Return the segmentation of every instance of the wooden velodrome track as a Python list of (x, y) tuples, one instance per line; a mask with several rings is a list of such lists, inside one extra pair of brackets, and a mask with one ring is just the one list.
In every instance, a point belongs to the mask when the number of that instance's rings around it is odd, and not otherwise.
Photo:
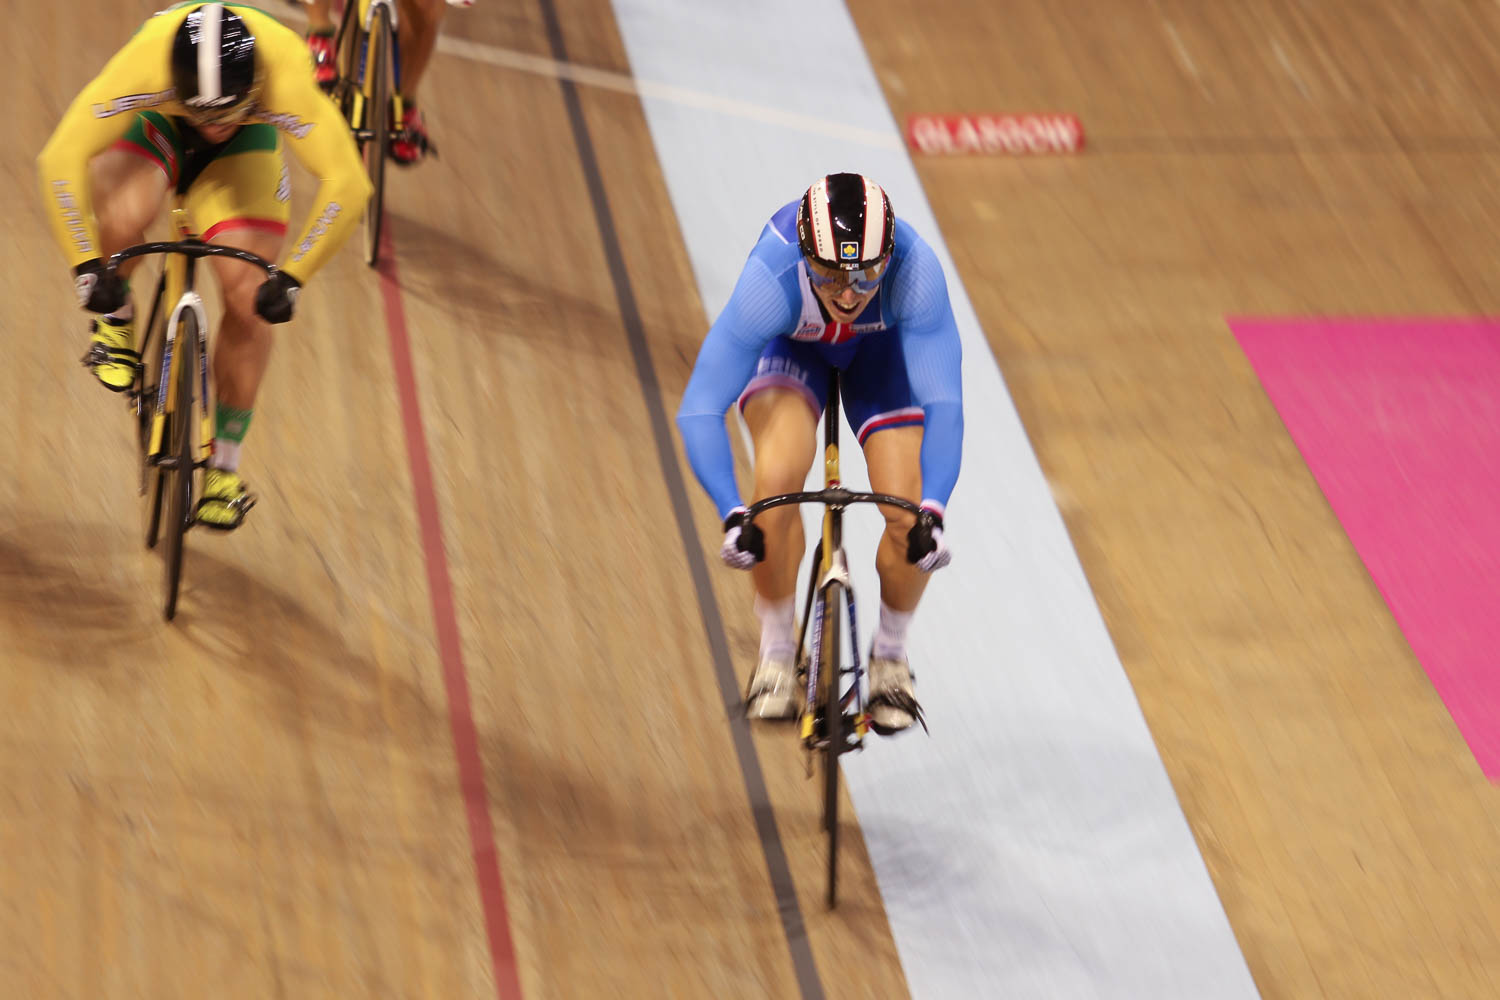
[[(141, 549), (124, 408), (77, 368), (85, 326), (36, 204), (33, 159), (65, 105), (153, 5), (13, 4), (0, 47), (9, 68), (13, 138), (0, 158), (10, 195), (0, 288), (11, 430), (0, 443), (0, 997), (484, 997), (795, 996), (809, 960), (831, 996), (899, 996), (903, 974), (852, 822), (841, 910), (823, 912), (815, 805), (791, 740), (729, 723), (653, 435), (680, 395), (706, 324), (636, 97), (438, 56), (426, 89), (441, 160), (391, 178), (394, 271), (383, 281), (346, 251), (311, 285), (277, 352), (246, 448), (245, 472), (263, 498), (246, 530), (226, 538), (191, 535), (183, 610), (170, 628), (158, 616), (159, 564)], [(865, 0), (851, 8), (894, 111), (1067, 109), (1083, 117), (1091, 148), (1074, 161), (919, 161), (927, 193), (1041, 460), (1257, 986), (1266, 997), (1485, 997), (1500, 994), (1497, 803), (1224, 324), (1226, 314), (1492, 314), (1500, 311), (1494, 236), (1500, 216), (1492, 111), (1500, 8), (1472, 5), (1131, 2), (935, 2), (916, 23), (897, 0)], [(500, 49), (555, 56), (548, 1), (480, 2), (445, 30)], [(629, 72), (605, 0), (566, 0), (554, 13), (569, 61)], [(599, 160), (638, 318), (622, 313), (582, 162)], [(716, 571), (710, 578), (737, 665), (754, 651), (742, 580)], [(795, 886), (807, 954), (789, 951), (776, 893)], [(771, 879), (757, 824), (774, 820), (789, 880)], [(693, 493), (701, 544), (717, 544), (712, 510)], [(593, 149), (582, 153), (567, 102), (575, 94)], [(410, 366), (386, 334), (391, 313), (408, 334)]]

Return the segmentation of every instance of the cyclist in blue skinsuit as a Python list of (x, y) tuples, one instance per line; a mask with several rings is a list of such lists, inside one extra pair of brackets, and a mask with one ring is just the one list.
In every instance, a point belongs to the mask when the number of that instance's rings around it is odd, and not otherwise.
[(906, 654), (906, 633), (930, 572), (947, 564), (951, 556), (941, 531), (943, 512), (958, 477), (963, 429), (960, 341), (940, 264), (932, 250), (906, 223), (896, 219), (884, 190), (862, 175), (843, 173), (826, 176), (772, 217), (751, 253), (728, 303), (705, 338), (677, 417), (689, 461), (725, 522), (721, 557), (731, 567), (751, 570), (762, 639), (748, 706), (752, 718), (790, 718), (798, 712), (794, 633), (796, 577), (805, 542), (797, 508), (776, 507), (755, 519), (765, 536), (764, 561), (739, 547), (744, 512), (724, 416), (737, 399), (754, 444), (754, 499), (802, 489), (818, 449), (818, 426), (831, 365), (841, 370), (844, 411), (864, 450), (872, 490), (917, 501), (937, 517), (936, 549), (913, 566), (905, 559), (913, 515), (882, 507), (887, 523), (876, 554), (881, 586), (881, 614), (870, 657), (871, 722), (883, 734), (907, 729), (919, 715)]

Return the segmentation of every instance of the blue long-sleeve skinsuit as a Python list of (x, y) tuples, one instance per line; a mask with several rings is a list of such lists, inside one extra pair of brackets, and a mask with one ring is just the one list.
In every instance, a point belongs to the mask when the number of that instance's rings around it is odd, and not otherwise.
[[(789, 203), (771, 218), (750, 255), (729, 300), (707, 334), (676, 418), (692, 469), (724, 518), (741, 503), (724, 416), (752, 380), (797, 386), (820, 406), (824, 387), (806, 371), (811, 366), (831, 364), (845, 371), (843, 392), (850, 422), (863, 438), (880, 427), (919, 423), (925, 427), (920, 456), (924, 498), (946, 505), (959, 475), (963, 431), (961, 345), (942, 269), (932, 249), (901, 219), (895, 222), (893, 257), (878, 293), (851, 325), (827, 323), (811, 290), (795, 235), (797, 202)], [(856, 374), (866, 382), (889, 382), (873, 365), (901, 366), (903, 356), (909, 395), (894, 372), (896, 399), (889, 384), (879, 384), (865, 394), (876, 398), (870, 419), (858, 424)]]

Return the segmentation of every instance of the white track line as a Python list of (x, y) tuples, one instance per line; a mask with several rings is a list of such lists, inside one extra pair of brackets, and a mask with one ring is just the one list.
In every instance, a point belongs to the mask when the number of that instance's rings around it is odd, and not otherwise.
[(1306, 98), (1310, 96), (1309, 90), (1301, 77), (1298, 73), (1283, 49), (1277, 41), (1273, 39), (1271, 43), (1272, 52), (1297, 88), (1302, 97)]
[(1163, 24), (1166, 32), (1170, 39), (1182, 65), (1198, 86), (1203, 95), (1212, 101), (1212, 95), (1207, 88), (1198, 69), (1187, 48), (1172, 22), (1164, 19)]
[(565, 79), (579, 84), (671, 103), (798, 131), (882, 149), (900, 149), (899, 139), (889, 133), (840, 124), (827, 119), (805, 115), (672, 85), (637, 79), (618, 73), (586, 67), (447, 36), (439, 38), (438, 51), (485, 64), (557, 79)]
[[(625, 74), (583, 66), (450, 36), (439, 36), (437, 52), (500, 68), (546, 77), (697, 109), (878, 149), (901, 149), (899, 137), (886, 132), (846, 125), (829, 120), (672, 85), (637, 79)], [(306, 18), (300, 11), (288, 11), (280, 20), (305, 24)]]

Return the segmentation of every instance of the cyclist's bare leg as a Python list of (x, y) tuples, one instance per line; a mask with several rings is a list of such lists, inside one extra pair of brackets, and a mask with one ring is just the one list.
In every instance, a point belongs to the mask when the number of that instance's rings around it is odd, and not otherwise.
[[(251, 410), (268, 365), (274, 339), (272, 326), (259, 317), (254, 306), (256, 291), (265, 279), (265, 273), (252, 265), (230, 259), (214, 257), (209, 259), (219, 281), (223, 299), (223, 316), (211, 354), (217, 403), (239, 410)], [(281, 235), (245, 228), (229, 230), (215, 237), (211, 242), (247, 250), (269, 260), (275, 260), (281, 251)]]
[(309, 0), (307, 37), (309, 49), (313, 59), (314, 76), (321, 88), (331, 91), (337, 79), (335, 42), (336, 28), (332, 11), (332, 0)]
[[(872, 491), (896, 496), (917, 504), (921, 498), (920, 452), (923, 433), (921, 427), (898, 427), (875, 432), (865, 440), (864, 451)], [(882, 602), (895, 611), (908, 613), (916, 609), (929, 578), (906, 560), (907, 534), (915, 523), (915, 517), (903, 510), (881, 506), (887, 525), (877, 549), (877, 568), (881, 583)]]
[[(137, 154), (118, 149), (112, 149), (98, 155), (89, 164), (95, 214), (99, 228), (102, 256), (108, 256), (130, 246), (144, 242), (146, 230), (160, 216), (168, 187), (166, 175), (155, 162)], [(140, 262), (139, 258), (123, 263), (119, 272), (127, 277)]]
[(328, 33), (335, 30), (335, 23), (332, 16), (332, 0), (308, 0), (308, 27), (309, 33)]
[[(765, 560), (752, 568), (756, 614), (761, 624), (757, 666), (749, 682), (747, 712), (751, 718), (786, 719), (795, 717), (799, 703), (795, 667), (795, 591), (798, 569), (805, 543), (799, 508), (787, 505), (764, 512), (756, 522), (765, 535)], [(786, 389), (765, 389), (749, 397), (744, 412), (754, 445), (754, 500), (802, 489), (815, 456), (817, 417), (802, 394)]]
[(410, 104), (416, 104), (418, 88), (435, 46), (442, 18), (446, 11), (446, 0), (400, 0), (401, 91), (403, 99)]
[[(922, 715), (915, 699), (911, 673), (906, 654), (906, 633), (928, 579), (906, 559), (907, 537), (916, 517), (901, 510), (881, 507), (887, 523), (877, 549), (877, 568), (881, 583), (881, 612), (870, 650), (869, 670), (872, 722), (877, 732), (888, 734), (908, 729)], [(918, 503), (921, 495), (920, 452), (923, 430), (919, 427), (900, 427), (877, 431), (865, 439), (864, 450), (872, 490)]]
[[(756, 393), (747, 402), (743, 411), (754, 445), (754, 477), (753, 500), (803, 489), (817, 451), (817, 416), (800, 393), (787, 389), (770, 388)], [(755, 519), (765, 536), (766, 559), (752, 569), (755, 592), (766, 602), (778, 602), (793, 597), (805, 542), (799, 507), (791, 505), (770, 509)]]

